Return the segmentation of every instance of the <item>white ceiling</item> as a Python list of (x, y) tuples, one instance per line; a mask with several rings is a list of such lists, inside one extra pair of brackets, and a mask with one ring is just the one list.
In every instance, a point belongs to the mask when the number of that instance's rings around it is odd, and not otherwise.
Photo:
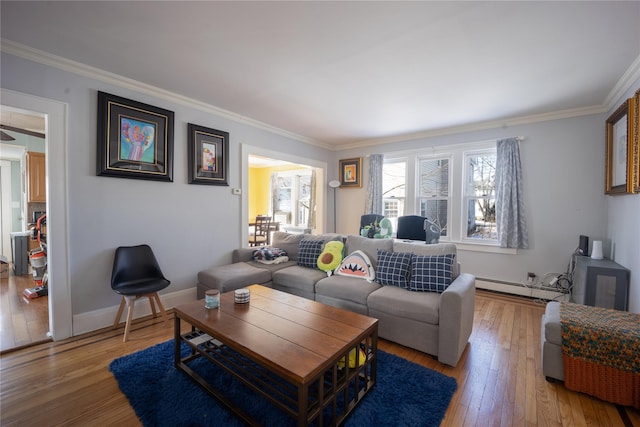
[(501, 123), (538, 115), (600, 112), (612, 107), (609, 103), (626, 90), (638, 71), (640, 59), (640, 2), (589, 1), (405, 2), (394, 1), (310, 2), (148, 2), (16, 2), (0, 1), (1, 38), (151, 85), (299, 135), (302, 139), (335, 148), (384, 141), (397, 137), (471, 126), (488, 122)]

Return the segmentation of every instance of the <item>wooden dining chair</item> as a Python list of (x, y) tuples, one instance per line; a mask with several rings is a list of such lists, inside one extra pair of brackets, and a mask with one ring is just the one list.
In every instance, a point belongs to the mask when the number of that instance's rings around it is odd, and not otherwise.
[(257, 216), (254, 225), (254, 231), (249, 236), (249, 245), (253, 246), (270, 245), (270, 234), (271, 222), (272, 218), (269, 216)]

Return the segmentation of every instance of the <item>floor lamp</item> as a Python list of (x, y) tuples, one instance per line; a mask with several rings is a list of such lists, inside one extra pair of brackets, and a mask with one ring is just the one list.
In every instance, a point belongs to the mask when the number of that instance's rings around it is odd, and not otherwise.
[(340, 185), (340, 181), (336, 180), (331, 180), (328, 184), (333, 190), (333, 215), (334, 233), (336, 233), (336, 190)]

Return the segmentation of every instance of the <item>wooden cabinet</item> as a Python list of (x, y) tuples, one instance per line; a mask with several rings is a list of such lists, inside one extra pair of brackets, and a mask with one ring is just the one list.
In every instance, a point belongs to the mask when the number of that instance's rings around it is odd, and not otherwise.
[(26, 160), (27, 190), (27, 202), (46, 202), (46, 162), (44, 153), (32, 152), (27, 152)]

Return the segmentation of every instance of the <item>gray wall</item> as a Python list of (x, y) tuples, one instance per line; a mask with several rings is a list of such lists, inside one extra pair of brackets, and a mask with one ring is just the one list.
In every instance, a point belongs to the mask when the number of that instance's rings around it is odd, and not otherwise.
[[(69, 271), (72, 311), (74, 315), (117, 305), (120, 299), (109, 287), (114, 248), (123, 245), (150, 244), (172, 285), (164, 292), (172, 292), (195, 287), (197, 271), (231, 261), (231, 250), (241, 245), (241, 197), (232, 195), (231, 187), (241, 187), (240, 143), (332, 163), (334, 153), (260, 129), (220, 117), (171, 101), (140, 93), (3, 53), (1, 59), (1, 86), (6, 89), (68, 103), (68, 121), (67, 150)], [(174, 160), (174, 183), (96, 176), (97, 91), (103, 91), (174, 111), (175, 115)], [(187, 122), (230, 132), (228, 173), (230, 186), (188, 185), (187, 180)]]
[[(607, 234), (603, 244), (605, 248), (605, 256), (632, 270), (630, 280), (629, 311), (640, 313), (640, 194), (630, 195), (606, 196), (607, 214)], [(607, 114), (612, 114), (623, 101), (623, 100), (633, 96), (636, 90), (640, 89), (640, 78), (632, 85), (633, 89), (628, 91), (616, 104), (616, 106)]]
[[(462, 250), (458, 252), (463, 270), (481, 278), (520, 283), (526, 280), (527, 272), (534, 272), (540, 277), (547, 273), (566, 271), (572, 254), (577, 247), (579, 235), (586, 234), (592, 239), (603, 240), (606, 236), (606, 200), (604, 194), (604, 125), (605, 115), (595, 115), (478, 131), (416, 140), (341, 152), (341, 158), (384, 152), (424, 149), (432, 146), (467, 143), (514, 136), (524, 136), (525, 140), (521, 144), (521, 156), (523, 172), (526, 214), (529, 232), (529, 249), (518, 250), (516, 255)], [(364, 198), (359, 198), (350, 190), (339, 192), (339, 218), (345, 218), (348, 212), (363, 206)], [(337, 228), (355, 228), (357, 224), (343, 224)]]
[[(524, 281), (528, 270), (539, 274), (564, 271), (582, 233), (606, 242), (605, 251), (616, 248), (615, 260), (638, 273), (638, 225), (640, 196), (604, 196), (604, 122), (608, 114), (587, 116), (441, 136), (369, 147), (332, 152), (170, 101), (35, 63), (3, 53), (0, 72), (3, 88), (68, 103), (68, 145), (67, 154), (70, 281), (73, 314), (78, 314), (116, 305), (119, 300), (108, 287), (114, 247), (145, 242), (151, 244), (172, 283), (171, 291), (194, 287), (198, 270), (230, 261), (231, 250), (241, 245), (241, 198), (231, 194), (230, 187), (241, 187), (240, 143), (327, 162), (330, 166), (327, 179), (335, 179), (338, 159), (364, 156), (363, 183), (367, 182), (367, 154), (409, 150), (437, 145), (463, 143), (521, 135), (527, 139), (521, 144), (530, 240), (530, 248), (513, 255), (459, 251), (463, 270), (484, 278), (515, 282)], [(174, 183), (100, 177), (95, 177), (96, 139), (96, 105), (99, 90), (175, 111)], [(230, 132), (229, 187), (187, 185), (186, 127), (189, 122)], [(338, 192), (338, 232), (351, 233), (356, 232), (364, 204), (364, 188)], [(640, 311), (639, 285), (637, 279), (632, 284), (632, 311)], [(332, 211), (330, 197), (327, 211)]]

